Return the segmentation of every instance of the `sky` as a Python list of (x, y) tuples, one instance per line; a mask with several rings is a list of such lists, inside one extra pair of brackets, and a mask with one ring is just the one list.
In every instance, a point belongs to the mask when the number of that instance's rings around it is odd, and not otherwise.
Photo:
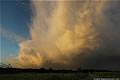
[(60, 1), (61, 0), (55, 1), (49, 1), (43, 0), (39, 1), (31, 0), (2, 0), (0, 6), (1, 6), (0, 10), (1, 20), (0, 26), (1, 28), (0, 33), (1, 31), (1, 41), (0, 45), (1, 45), (0, 50), (1, 58), (2, 62), (11, 64), (15, 67), (24, 68), (38, 68), (43, 67), (47, 68), (51, 67), (57, 69), (75, 69), (79, 67), (86, 68), (102, 69), (115, 70), (120, 70), (120, 35), (119, 37), (120, 31), (120, 9), (119, 11), (120, 5), (119, 7), (120, 1), (118, 0), (114, 1), (110, 0), (106, 1), (102, 0), (96, 1), (84, 0), (68, 1), (64, 0)]
[(1, 53), (3, 58), (6, 57), (8, 57), (12, 55), (16, 56), (18, 55), (19, 47), (17, 42), (15, 41), (17, 40), (13, 40), (13, 38), (8, 37), (11, 35), (8, 35), (9, 33), (14, 35), (15, 34), (19, 36), (24, 37), (26, 39), (30, 38), (29, 35), (28, 22), (29, 24), (30, 18), (30, 14), (31, 16), (30, 12), (29, 1), (25, 2), (27, 1), (21, 1), (11, 0), (13, 1), (6, 0), (2, 0), (1, 3), (1, 13), (0, 11), (1, 15), (1, 25), (0, 23), (2, 30), (2, 31), (6, 32), (6, 37), (5, 35), (1, 35)]

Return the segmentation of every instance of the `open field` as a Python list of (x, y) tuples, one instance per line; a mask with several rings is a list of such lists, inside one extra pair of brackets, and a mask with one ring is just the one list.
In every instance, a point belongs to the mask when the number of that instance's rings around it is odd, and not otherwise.
[(91, 77), (88, 77), (87, 73), (76, 73), (78, 74), (70, 73), (66, 74), (62, 73), (19, 73), (15, 74), (4, 74), (0, 75), (0, 80), (82, 80), (80, 79), (87, 80), (93, 80), (89, 78)]
[(21, 73), (7, 74), (0, 74), (0, 80), (93, 80), (93, 79), (96, 75), (100, 77), (111, 77), (109, 76), (114, 77), (120, 77), (120, 73), (116, 72), (96, 72), (92, 74), (90, 73), (84, 73), (80, 72), (78, 73)]

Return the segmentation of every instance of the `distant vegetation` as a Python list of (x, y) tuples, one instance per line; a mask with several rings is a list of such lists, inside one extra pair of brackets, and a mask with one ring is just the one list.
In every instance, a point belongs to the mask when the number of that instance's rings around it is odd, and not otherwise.
[(5, 63), (3, 68), (3, 66), (0, 67), (0, 80), (93, 80), (93, 78), (100, 77), (120, 77), (120, 72), (115, 72), (106, 70), (102, 70), (88, 69), (83, 69), (79, 67), (78, 69), (74, 70), (55, 70), (51, 68), (47, 69), (43, 68), (37, 69), (28, 69), (12, 68), (12, 66), (10, 64), (5, 67)]

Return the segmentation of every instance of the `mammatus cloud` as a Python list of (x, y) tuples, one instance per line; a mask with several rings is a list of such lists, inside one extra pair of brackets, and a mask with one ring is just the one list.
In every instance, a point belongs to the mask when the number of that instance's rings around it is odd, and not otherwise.
[[(79, 66), (84, 62), (85, 62), (87, 57), (95, 54), (95, 52), (103, 46), (101, 38), (104, 37), (100, 34), (105, 34), (105, 37), (108, 36), (105, 29), (108, 29), (107, 24), (107, 19), (104, 14), (104, 12), (107, 6), (105, 5), (109, 4), (109, 1), (91, 1), (89, 0), (81, 1), (36, 1), (32, 0), (31, 3), (33, 14), (30, 30), (31, 40), (21, 41), (23, 42), (19, 43), (20, 48), (19, 55), (14, 59), (12, 59), (9, 61), (18, 67), (27, 68), (37, 68), (44, 67), (49, 68), (47, 67), (60, 68), (75, 68)], [(110, 30), (111, 31), (113, 26), (109, 26)], [(114, 32), (110, 33), (110, 34), (114, 35)]]

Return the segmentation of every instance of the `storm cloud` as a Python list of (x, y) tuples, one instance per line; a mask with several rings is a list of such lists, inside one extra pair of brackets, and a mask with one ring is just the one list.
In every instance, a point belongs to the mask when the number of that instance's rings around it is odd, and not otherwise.
[(10, 62), (13, 64), (17, 67), (28, 68), (38, 68), (43, 67), (48, 68), (50, 67), (58, 69), (62, 68), (67, 69), (74, 69), (80, 67), (88, 68), (105, 69), (111, 69), (115, 70), (115, 69), (119, 70), (120, 64), (120, 35), (119, 37), (120, 31), (120, 12), (119, 7), (120, 1), (105, 1), (101, 0), (97, 1), (86, 0), (82, 1), (33, 1), (35, 0), (31, 1), (31, 8), (33, 13), (32, 18), (30, 25), (30, 30), (31, 40), (26, 40), (19, 43), (20, 50), (19, 52), (19, 56), (18, 56), (14, 59), (10, 59)]

